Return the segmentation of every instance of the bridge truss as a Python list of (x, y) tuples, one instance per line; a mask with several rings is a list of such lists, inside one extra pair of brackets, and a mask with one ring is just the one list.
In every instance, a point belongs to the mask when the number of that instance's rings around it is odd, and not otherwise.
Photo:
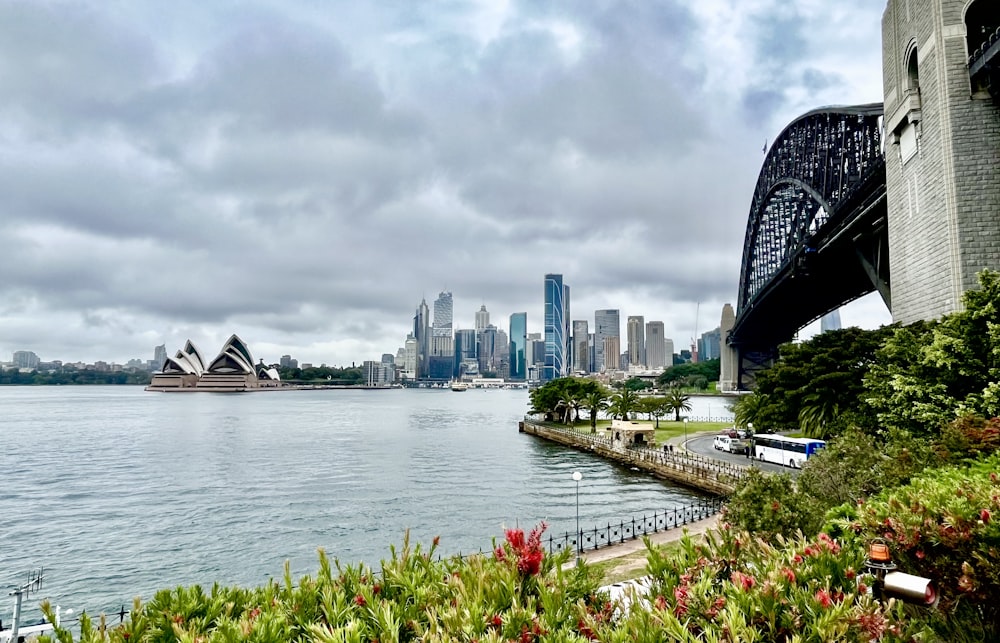
[(761, 356), (792, 337), (802, 326), (847, 302), (877, 289), (888, 304), (889, 296), (887, 237), (885, 233), (885, 163), (882, 148), (882, 107), (881, 103), (847, 107), (823, 108), (806, 113), (787, 126), (769, 149), (758, 179), (749, 214), (742, 263), (736, 323), (728, 341), (752, 361), (761, 362)]

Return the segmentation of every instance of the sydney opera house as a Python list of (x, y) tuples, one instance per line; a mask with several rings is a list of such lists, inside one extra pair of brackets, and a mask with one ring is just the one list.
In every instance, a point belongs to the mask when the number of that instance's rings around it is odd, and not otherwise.
[(281, 386), (280, 378), (276, 369), (267, 367), (262, 363), (255, 366), (250, 351), (244, 342), (234, 334), (227, 341), (215, 359), (207, 363), (198, 349), (190, 340), (172, 357), (167, 357), (160, 371), (153, 375), (148, 391), (179, 392), (238, 392), (277, 388)]

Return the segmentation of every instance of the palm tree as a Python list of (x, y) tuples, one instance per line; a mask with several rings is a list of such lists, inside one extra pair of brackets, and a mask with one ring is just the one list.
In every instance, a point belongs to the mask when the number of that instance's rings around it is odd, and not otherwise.
[(804, 397), (800, 406), (798, 417), (800, 430), (807, 437), (822, 439), (826, 437), (829, 425), (840, 413), (840, 407), (836, 400), (812, 392)]
[(734, 422), (737, 427), (743, 428), (747, 428), (751, 425), (762, 426), (761, 419), (763, 410), (768, 403), (767, 396), (755, 392), (741, 396), (731, 405), (731, 409), (734, 415)]
[(684, 393), (680, 386), (672, 385), (668, 390), (666, 396), (667, 405), (675, 414), (675, 421), (680, 421), (680, 413), (683, 411), (690, 411), (692, 408), (690, 401), (690, 396)]
[(609, 407), (612, 416), (617, 417), (623, 420), (628, 420), (630, 415), (638, 406), (638, 394), (634, 391), (624, 387), (621, 391), (613, 395)]
[[(568, 387), (560, 393), (559, 403), (563, 410), (563, 423), (568, 424), (579, 415), (578, 410), (581, 404), (576, 390), (572, 387)], [(575, 417), (573, 412), (576, 411)]]
[(583, 407), (589, 410), (590, 414), (591, 433), (596, 433), (596, 429), (597, 413), (608, 408), (608, 402), (609, 392), (602, 387), (597, 387), (587, 392), (582, 401)]

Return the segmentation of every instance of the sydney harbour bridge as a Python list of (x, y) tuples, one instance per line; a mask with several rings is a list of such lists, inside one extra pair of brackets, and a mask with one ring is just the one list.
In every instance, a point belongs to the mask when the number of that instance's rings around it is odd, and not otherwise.
[(752, 197), (744, 243), (735, 320), (726, 334), (730, 368), (723, 357), (723, 387), (743, 388), (752, 385), (754, 371), (772, 362), (779, 346), (810, 322), (866, 294), (877, 291), (896, 321), (931, 319), (960, 306), (962, 291), (975, 286), (975, 273), (984, 268), (1000, 269), (1000, 4), (993, 0), (968, 0), (964, 3), (916, 0), (936, 21), (924, 20), (895, 0), (889, 0), (883, 20), (885, 103), (811, 110), (787, 125), (768, 150)]

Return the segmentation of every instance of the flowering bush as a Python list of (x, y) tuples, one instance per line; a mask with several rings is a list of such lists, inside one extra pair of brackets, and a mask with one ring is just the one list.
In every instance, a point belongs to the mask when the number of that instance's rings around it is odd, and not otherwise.
[(652, 548), (648, 554), (648, 568), (653, 580), (648, 606), (633, 608), (626, 619), (597, 631), (603, 641), (613, 638), (610, 629), (627, 632), (634, 640), (723, 641), (905, 641), (918, 634), (923, 626), (906, 620), (900, 607), (894, 604), (883, 608), (859, 581), (858, 572), (864, 561), (864, 552), (858, 548), (847, 550), (824, 533), (812, 541), (799, 536), (788, 539), (779, 536), (771, 543), (727, 527), (697, 543), (685, 537), (679, 553), (665, 555)]
[(994, 455), (966, 466), (953, 466), (927, 471), (906, 486), (890, 490), (848, 511), (843, 511), (830, 527), (863, 542), (876, 537), (884, 539), (891, 547), (894, 559), (902, 571), (935, 579), (940, 596), (940, 612), (948, 617), (947, 627), (968, 631), (981, 631), (985, 638), (996, 640), (1000, 635), (1000, 526), (997, 522), (1000, 502), (1000, 455)]

